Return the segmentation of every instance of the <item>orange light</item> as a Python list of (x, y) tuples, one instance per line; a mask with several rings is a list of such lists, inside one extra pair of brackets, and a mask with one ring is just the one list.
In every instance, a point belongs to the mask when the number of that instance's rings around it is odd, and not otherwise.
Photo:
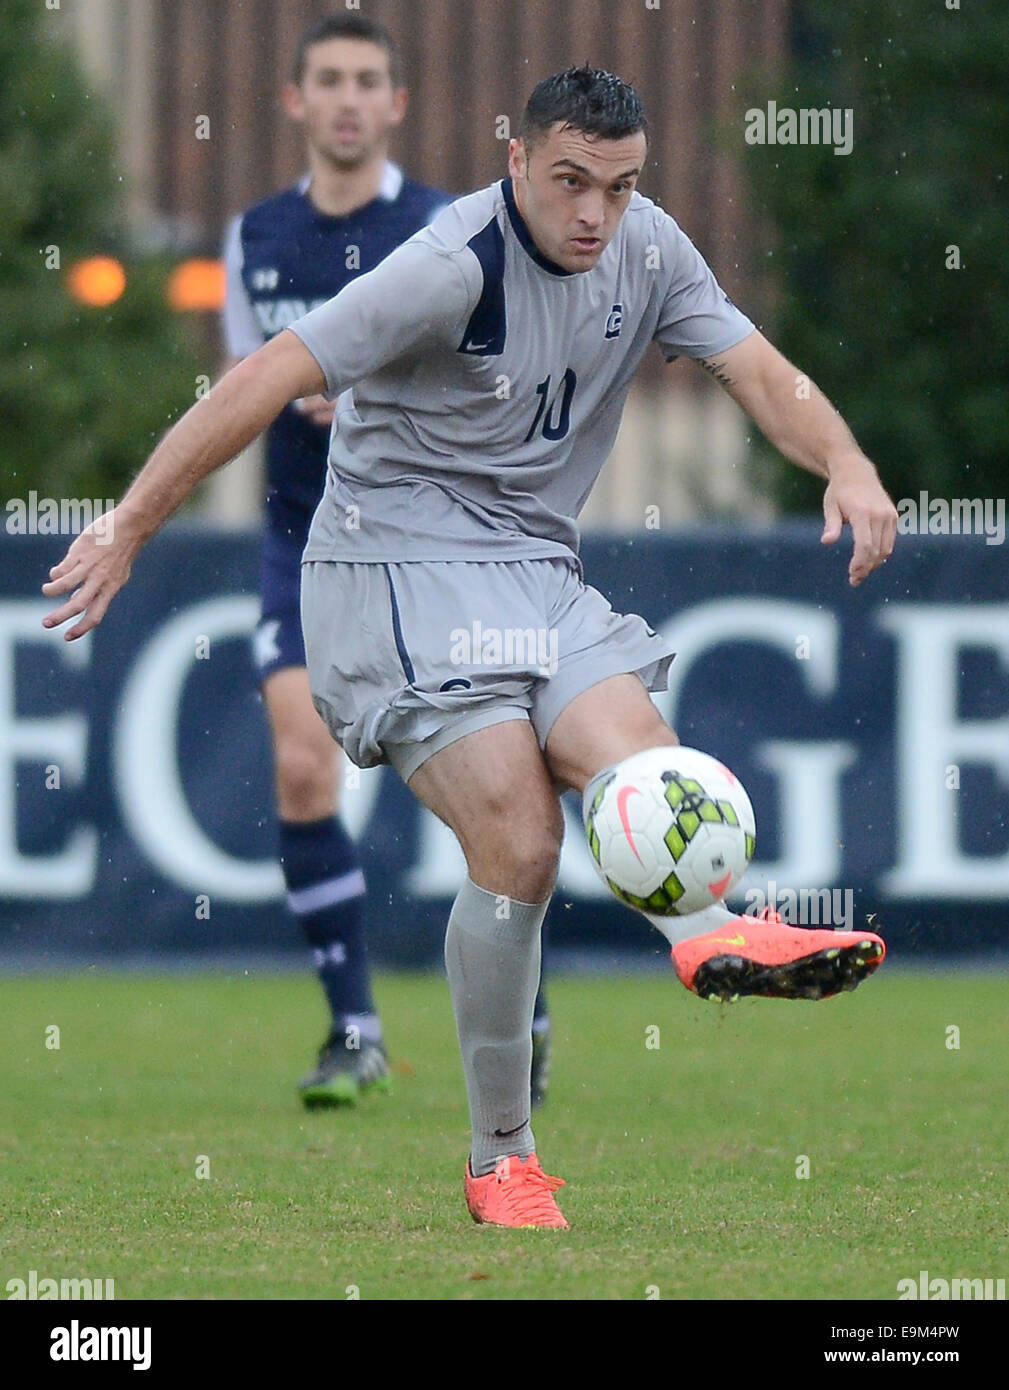
[(93, 307), (105, 307), (119, 299), (126, 286), (126, 274), (121, 264), (112, 257), (97, 256), (85, 259), (72, 265), (67, 274), (67, 286), (71, 294), (78, 302)]
[(225, 271), (222, 261), (210, 259), (191, 259), (179, 264), (169, 276), (166, 292), (169, 305), (176, 311), (218, 311), (223, 308), (225, 297)]

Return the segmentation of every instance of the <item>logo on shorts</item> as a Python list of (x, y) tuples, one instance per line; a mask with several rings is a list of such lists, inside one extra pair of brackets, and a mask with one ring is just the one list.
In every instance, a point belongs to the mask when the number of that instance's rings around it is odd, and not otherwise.
[(468, 689), (472, 689), (472, 682), (464, 678), (454, 678), (443, 683), (439, 688), (439, 693), (449, 693), (456, 690)]
[(621, 303), (616, 303), (612, 308), (608, 316), (606, 325), (605, 338), (610, 340), (617, 337), (621, 334), (622, 325), (623, 307)]

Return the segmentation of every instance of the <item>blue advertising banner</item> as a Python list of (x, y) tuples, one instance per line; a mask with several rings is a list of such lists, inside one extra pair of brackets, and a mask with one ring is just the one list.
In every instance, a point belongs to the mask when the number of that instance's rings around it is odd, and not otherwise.
[[(622, 610), (639, 612), (676, 642), (671, 690), (655, 699), (685, 743), (713, 753), (733, 769), (749, 791), (757, 816), (757, 858), (731, 901), (741, 909), (769, 901), (793, 919), (859, 925), (872, 913), (896, 954), (981, 951), (1009, 947), (1009, 564), (986, 536), (902, 536), (890, 564), (855, 591), (846, 584), (847, 548), (823, 548), (815, 524), (778, 523), (768, 530), (715, 526), (623, 539), (589, 538), (582, 549), (586, 578)], [(284, 910), (271, 818), (272, 774), (266, 725), (248, 651), (257, 614), (258, 547), (255, 536), (193, 529), (179, 524), (148, 546), (102, 627), (77, 644), (42, 630), (40, 582), (67, 545), (64, 537), (3, 536), (0, 593), (0, 957), (44, 960), (306, 949)], [(438, 959), (447, 911), (464, 869), (451, 833), (417, 804), (389, 767), (360, 772), (348, 764), (344, 795), (346, 819), (363, 846), (373, 955), (386, 963), (425, 963)], [(663, 953), (665, 943), (647, 924), (612, 899), (593, 871), (574, 798), (567, 797), (567, 841), (548, 929), (554, 946)]]

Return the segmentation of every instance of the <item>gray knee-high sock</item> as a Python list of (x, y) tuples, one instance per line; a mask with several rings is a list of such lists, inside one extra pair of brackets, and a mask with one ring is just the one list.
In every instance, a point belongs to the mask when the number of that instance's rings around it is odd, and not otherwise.
[(454, 903), (445, 940), (445, 956), (468, 1095), (473, 1135), (470, 1165), (474, 1176), (486, 1175), (504, 1155), (528, 1156), (535, 1148), (530, 1122), (531, 1027), (540, 971), (540, 933), (548, 902), (529, 904), (499, 897), (477, 886), (467, 877)]

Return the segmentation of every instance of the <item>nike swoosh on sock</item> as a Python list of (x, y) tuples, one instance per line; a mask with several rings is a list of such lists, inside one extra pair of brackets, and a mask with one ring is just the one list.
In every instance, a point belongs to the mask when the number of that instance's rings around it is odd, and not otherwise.
[(512, 1129), (505, 1131), (497, 1129), (493, 1132), (495, 1137), (506, 1138), (510, 1137), (520, 1132), (529, 1123), (528, 1119)]

